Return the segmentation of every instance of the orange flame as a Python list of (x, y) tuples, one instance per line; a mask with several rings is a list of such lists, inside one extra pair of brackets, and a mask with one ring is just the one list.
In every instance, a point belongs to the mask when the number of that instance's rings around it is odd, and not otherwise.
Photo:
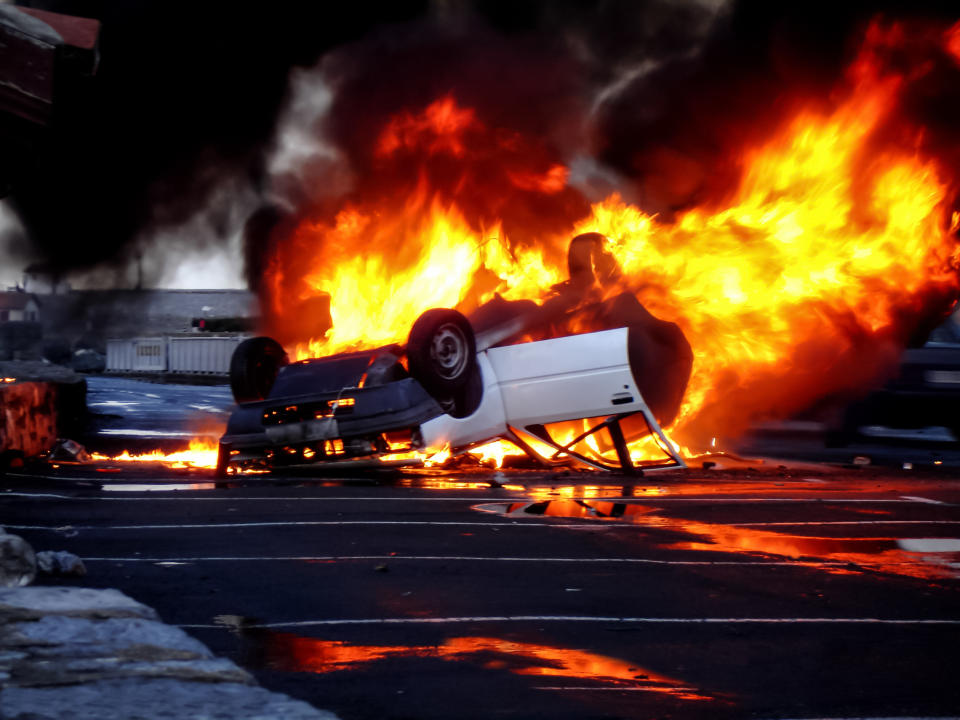
[(415, 116), (409, 113), (405, 113), (392, 119), (382, 133), (377, 148), (377, 155), (389, 156), (402, 147), (415, 148), (425, 145), (431, 153), (446, 152), (458, 157), (465, 153), (463, 136), (464, 132), (477, 124), (474, 110), (460, 108), (451, 97), (445, 97), (429, 105), (420, 116)]
[(118, 455), (110, 456), (98, 453), (92, 453), (91, 458), (95, 461), (126, 462), (137, 463), (160, 463), (172, 468), (206, 468), (211, 469), (217, 467), (218, 445), (217, 441), (211, 438), (197, 438), (190, 441), (188, 450), (165, 453), (159, 450), (135, 455), (126, 450)]
[(947, 30), (944, 37), (945, 44), (945, 48), (949, 54), (953, 57), (956, 63), (960, 65), (960, 21)]
[[(890, 69), (882, 54), (908, 37), (899, 25), (873, 24), (830, 110), (810, 103), (788, 123), (741, 154), (742, 177), (721, 206), (695, 207), (668, 219), (648, 214), (615, 194), (592, 206), (588, 214), (561, 233), (544, 229), (531, 216), (529, 237), (509, 239), (496, 215), (503, 203), (489, 199), (489, 213), (466, 212), (492, 161), (477, 154), (492, 147), (506, 154), (499, 181), (505, 194), (530, 193), (542, 199), (566, 191), (567, 169), (538, 155), (529, 168), (516, 161), (517, 135), (484, 126), (477, 112), (445, 96), (418, 112), (404, 112), (385, 122), (374, 152), (384, 164), (403, 154), (406, 181), (390, 193), (351, 196), (330, 221), (304, 221), (277, 251), (265, 286), (273, 307), (281, 308), (293, 275), (300, 279), (299, 300), (328, 294), (332, 325), (325, 335), (300, 344), (292, 354), (301, 358), (403, 342), (415, 317), (430, 307), (456, 307), (467, 312), (498, 294), (508, 299), (543, 299), (567, 274), (564, 251), (570, 236), (586, 232), (602, 232), (622, 273), (602, 290), (604, 297), (630, 291), (657, 317), (680, 324), (695, 351), (694, 368), (681, 413), (672, 430), (684, 445), (706, 448), (711, 438), (735, 435), (753, 418), (785, 416), (819, 396), (878, 378), (898, 356), (902, 317), (918, 317), (958, 291), (957, 215), (951, 213), (953, 182), (947, 166), (921, 152), (924, 130), (898, 121), (897, 107), (905, 86), (925, 72), (926, 66)], [(424, 158), (441, 157), (453, 181), (442, 189), (433, 183)], [(960, 23), (936, 36), (945, 50), (960, 59)], [(500, 463), (506, 450), (499, 444), (478, 451)], [(649, 457), (654, 447), (633, 446), (635, 458)], [(880, 130), (890, 121), (897, 127), (895, 141)]]

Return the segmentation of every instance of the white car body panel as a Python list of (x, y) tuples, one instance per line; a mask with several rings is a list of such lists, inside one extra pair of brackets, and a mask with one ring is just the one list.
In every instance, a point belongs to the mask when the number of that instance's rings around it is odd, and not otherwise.
[[(478, 364), (483, 380), (483, 397), (477, 410), (465, 419), (442, 415), (420, 425), (426, 451), (436, 452), (448, 447), (455, 452), (510, 435), (510, 426), (522, 431), (528, 426), (563, 421), (619, 415), (638, 412), (643, 413), (654, 432), (668, 445), (666, 438), (639, 392), (630, 367), (627, 346), (628, 329), (620, 328), (611, 330), (494, 348), (478, 353)], [(668, 453), (682, 467), (684, 462), (675, 452)]]
[(420, 426), (422, 438), (427, 452), (438, 452), (446, 447), (463, 448), (478, 443), (503, 437), (507, 432), (505, 411), (498, 382), (486, 352), (482, 352), (477, 354), (478, 366), (483, 384), (483, 394), (480, 405), (475, 412), (464, 418), (457, 418), (444, 414), (430, 420)]
[(610, 330), (491, 349), (487, 351), (498, 380), (508, 424), (520, 428), (532, 425), (639, 411), (645, 407), (631, 372), (627, 351), (627, 328)]

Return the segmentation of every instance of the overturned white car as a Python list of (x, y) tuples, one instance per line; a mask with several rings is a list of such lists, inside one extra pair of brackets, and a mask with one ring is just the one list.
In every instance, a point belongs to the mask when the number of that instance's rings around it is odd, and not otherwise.
[[(584, 289), (595, 285), (602, 256), (602, 236), (591, 234), (574, 237), (569, 254), (571, 279), (542, 305), (496, 299), (480, 307), (469, 318), (452, 309), (429, 309), (414, 322), (406, 344), (289, 363), (281, 345), (267, 337), (252, 338), (239, 345), (231, 363), (231, 385), (238, 405), (221, 440), (218, 471), (225, 474), (230, 466), (275, 468), (294, 465), (380, 459), (412, 451), (431, 453), (447, 448), (456, 454), (500, 438), (510, 441), (545, 465), (574, 462), (605, 471), (638, 472), (626, 445), (629, 439), (653, 433), (668, 459), (657, 467), (684, 465), (660, 428), (675, 419), (690, 375), (693, 354), (679, 327), (651, 316), (632, 295), (625, 293), (603, 302), (583, 303)], [(524, 342), (532, 333), (553, 334), (574, 316), (604, 330)], [(584, 430), (564, 443), (554, 437), (555, 424), (578, 420)]]

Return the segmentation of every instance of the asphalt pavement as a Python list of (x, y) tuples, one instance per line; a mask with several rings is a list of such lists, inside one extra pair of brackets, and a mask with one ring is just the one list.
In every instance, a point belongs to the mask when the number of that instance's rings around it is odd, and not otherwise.
[(90, 466), (33, 469), (7, 479), (0, 505), (0, 524), (23, 536), (38, 550), (67, 550), (82, 557), (90, 573), (76, 585), (119, 589), (251, 673), (264, 686), (353, 720), (380, 718), (578, 718), (726, 717), (791, 718), (942, 717), (960, 715), (960, 689), (955, 676), (960, 633), (960, 483), (953, 470), (718, 460), (715, 466), (632, 478), (585, 473), (423, 471), (358, 477), (249, 476), (218, 484), (206, 471)]

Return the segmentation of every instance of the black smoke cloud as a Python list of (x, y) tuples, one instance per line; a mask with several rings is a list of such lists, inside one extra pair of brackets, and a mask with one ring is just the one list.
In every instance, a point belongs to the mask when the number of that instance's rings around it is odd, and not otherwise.
[[(535, 237), (565, 231), (589, 210), (586, 195), (574, 187), (551, 195), (516, 190), (506, 193), (494, 183), (503, 182), (510, 163), (524, 155), (530, 172), (544, 173), (553, 165), (592, 153), (593, 110), (598, 94), (639, 63), (662, 63), (698, 47), (721, 6), (689, 0), (685, 2), (628, 2), (437, 3), (429, 14), (417, 21), (376, 28), (355, 42), (331, 50), (309, 74), (305, 93), (323, 86), (333, 100), (323, 113), (299, 118), (299, 127), (308, 126), (314, 136), (324, 138), (354, 181), (348, 188), (326, 182), (334, 174), (325, 154), (314, 166), (307, 162), (272, 177), (266, 187), (275, 205), (253, 215), (247, 230), (248, 282), (256, 290), (264, 257), (271, 255), (270, 244), (284, 241), (301, 217), (328, 222), (345, 202), (363, 205), (368, 199), (404, 192), (421, 172), (430, 174), (429, 186), (453, 199), (471, 224), (478, 229), (498, 221), (511, 242), (521, 244)], [(444, 96), (475, 112), (478, 122), (491, 131), (478, 141), (500, 146), (511, 133), (518, 138), (516, 157), (490, 146), (472, 147), (470, 167), (436, 157), (411, 156), (407, 165), (395, 158), (387, 165), (377, 155), (378, 139), (391, 118), (420, 112)], [(486, 184), (463, 185), (462, 177), (487, 178)]]
[[(854, 54), (859, 34), (874, 15), (955, 20), (955, 4), (922, 2), (819, 2), (621, 0), (614, 2), (416, 2), (308, 3), (281, 0), (266, 4), (212, 2), (36, 0), (32, 7), (101, 19), (101, 66), (85, 104), (62, 124), (12, 198), (32, 238), (34, 254), (65, 269), (108, 263), (129, 254), (131, 241), (146, 228), (177, 225), (205, 208), (224, 179), (244, 179), (268, 208), (255, 213), (247, 240), (250, 279), (254, 286), (275, 227), (284, 217), (318, 209), (311, 192), (292, 193), (288, 180), (267, 170), (291, 69), (316, 66), (334, 93), (331, 107), (314, 130), (338, 149), (354, 176), (372, 171), (370, 141), (391, 112), (424, 106), (444, 92), (480, 109), (486, 123), (535, 135), (564, 159), (585, 155), (623, 180), (629, 195), (651, 210), (666, 213), (722, 195), (736, 180), (737, 166), (728, 149), (790, 111), (784, 88), (822, 97)], [(942, 143), (952, 142), (953, 97), (945, 99), (938, 86), (918, 99)], [(326, 164), (317, 163), (310, 187), (322, 187)], [(955, 71), (943, 70), (939, 82), (959, 88)]]
[(283, 0), (255, 5), (238, 2), (190, 2), (163, 0), (56, 0), (20, 3), (46, 10), (101, 20), (100, 67), (84, 98), (46, 139), (29, 175), (19, 178), (11, 199), (32, 237), (32, 254), (59, 269), (85, 268), (121, 260), (144, 228), (178, 224), (204, 208), (218, 185), (226, 178), (245, 178), (255, 189), (262, 181), (262, 160), (284, 98), (290, 67), (312, 65), (325, 50), (361, 36), (375, 25), (418, 17), (426, 11), (425, 1), (378, 1), (349, 4), (308, 3)]

